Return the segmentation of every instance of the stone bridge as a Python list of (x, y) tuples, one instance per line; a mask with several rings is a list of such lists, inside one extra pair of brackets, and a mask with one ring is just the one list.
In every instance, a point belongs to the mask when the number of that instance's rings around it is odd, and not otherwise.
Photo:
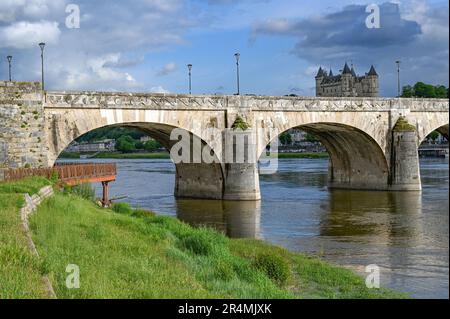
[[(421, 189), (418, 155), (418, 147), (429, 133), (437, 129), (448, 138), (449, 101), (440, 99), (354, 98), (281, 97), (267, 96), (231, 96), (127, 93), (103, 92), (42, 92), (38, 82), (0, 82), (0, 170), (15, 167), (42, 167), (52, 166), (60, 153), (76, 138), (94, 129), (109, 126), (123, 126), (139, 128), (162, 143), (169, 150), (173, 150), (182, 134), (171, 138), (173, 131), (184, 132), (190, 137), (191, 152), (186, 161), (175, 162), (176, 168), (175, 195), (181, 197), (241, 200), (260, 200), (258, 158), (266, 156), (267, 144), (277, 140), (278, 135), (291, 128), (299, 128), (316, 136), (330, 153), (328, 182), (330, 187), (376, 190), (416, 191)], [(227, 150), (237, 151), (237, 136), (244, 136), (245, 157), (243, 163), (227, 159)], [(242, 119), (250, 127), (244, 131), (231, 129), (238, 119)], [(197, 153), (209, 155), (209, 159), (195, 157)]]

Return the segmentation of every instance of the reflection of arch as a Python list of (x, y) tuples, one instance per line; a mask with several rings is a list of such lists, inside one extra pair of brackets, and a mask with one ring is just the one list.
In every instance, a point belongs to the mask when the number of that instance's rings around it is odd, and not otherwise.
[(329, 168), (329, 178), (328, 183), (330, 187), (341, 188), (374, 189), (385, 189), (388, 187), (389, 173), (388, 163), (381, 147), (373, 138), (363, 131), (355, 127), (338, 123), (322, 122), (293, 126), (293, 127), (303, 130), (316, 136), (319, 140), (326, 148), (330, 155)]
[[(169, 151), (178, 140), (170, 140), (171, 131), (176, 128), (188, 134), (190, 138), (190, 163), (176, 163), (176, 173), (175, 196), (180, 197), (202, 198), (221, 199), (223, 196), (224, 182), (223, 171), (220, 162), (210, 146), (202, 139), (188, 130), (179, 128), (166, 124), (146, 122), (123, 122), (110, 125), (99, 125), (90, 129), (79, 130), (79, 126), (73, 126), (71, 130), (67, 129), (63, 130), (64, 134), (56, 134), (53, 131), (53, 149), (54, 159), (51, 160), (52, 164), (62, 151), (75, 139), (93, 130), (106, 127), (127, 127), (139, 129), (158, 141)], [(194, 144), (200, 146), (214, 156), (214, 163), (194, 162), (193, 157)]]

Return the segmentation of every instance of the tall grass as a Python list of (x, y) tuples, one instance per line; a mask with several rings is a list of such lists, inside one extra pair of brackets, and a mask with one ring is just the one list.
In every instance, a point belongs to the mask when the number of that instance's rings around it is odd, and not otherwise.
[(31, 253), (27, 246), (26, 238), (23, 229), (19, 211), (24, 203), (23, 197), (23, 193), (33, 194), (38, 192), (40, 188), (50, 184), (49, 180), (39, 177), (34, 177), (11, 183), (0, 183), (0, 299), (9, 298), (46, 298), (46, 292), (42, 280), (42, 276), (46, 271), (44, 263)]
[[(127, 204), (115, 204), (111, 210), (102, 209), (89, 202), (71, 194), (58, 194), (46, 201), (32, 218), (31, 223), (35, 242), (48, 268), (58, 298), (291, 298), (327, 297), (366, 298), (402, 297), (402, 295), (386, 290), (370, 290), (366, 288), (362, 279), (349, 271), (323, 263), (318, 260), (291, 253), (284, 249), (253, 240), (232, 240), (213, 230), (202, 228), (193, 228), (171, 217), (157, 216), (148, 212), (144, 214), (138, 213)], [(65, 283), (67, 274), (65, 270), (68, 263), (80, 266), (80, 289), (67, 289)], [(314, 276), (314, 269), (327, 279)], [(335, 278), (343, 274), (343, 279)]]

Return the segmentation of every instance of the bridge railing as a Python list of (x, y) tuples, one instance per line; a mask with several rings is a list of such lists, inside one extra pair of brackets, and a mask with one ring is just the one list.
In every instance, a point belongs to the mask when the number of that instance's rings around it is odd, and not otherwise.
[(42, 176), (48, 178), (56, 177), (60, 181), (73, 183), (77, 181), (89, 182), (90, 180), (97, 181), (101, 181), (103, 177), (115, 177), (117, 172), (116, 163), (99, 163), (97, 164), (76, 164), (60, 165), (50, 168), (23, 168), (6, 170), (4, 173), (4, 181), (14, 181), (33, 176)]

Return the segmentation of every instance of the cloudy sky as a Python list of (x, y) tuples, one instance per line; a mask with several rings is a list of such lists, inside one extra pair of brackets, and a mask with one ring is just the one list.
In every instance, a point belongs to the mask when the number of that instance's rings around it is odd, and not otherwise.
[[(241, 92), (268, 95), (281, 95), (293, 93), (300, 95), (314, 95), (314, 76), (319, 65), (338, 73), (346, 61), (355, 65), (357, 73), (365, 74), (373, 63), (380, 76), (381, 95), (386, 96), (396, 95), (396, 69), (394, 60), (402, 60), (402, 85), (419, 81), (449, 85), (449, 13), (448, 2), (439, 0), (375, 1), (380, 7), (380, 28), (368, 29), (365, 23), (367, 17), (366, 6), (373, 1), (345, 0), (154, 0), (0, 0), (0, 59), (0, 78), (7, 79), (7, 55), (13, 55), (13, 77), (17, 80), (40, 80), (40, 50), (37, 43), (46, 41), (46, 88), (57, 90), (100, 90), (185, 93), (187, 89), (187, 63), (193, 63), (193, 93), (231, 94), (236, 92), (234, 52), (241, 52)], [(80, 28), (68, 28), (66, 22), (68, 16), (72, 17), (69, 4), (77, 5), (80, 10)]]

